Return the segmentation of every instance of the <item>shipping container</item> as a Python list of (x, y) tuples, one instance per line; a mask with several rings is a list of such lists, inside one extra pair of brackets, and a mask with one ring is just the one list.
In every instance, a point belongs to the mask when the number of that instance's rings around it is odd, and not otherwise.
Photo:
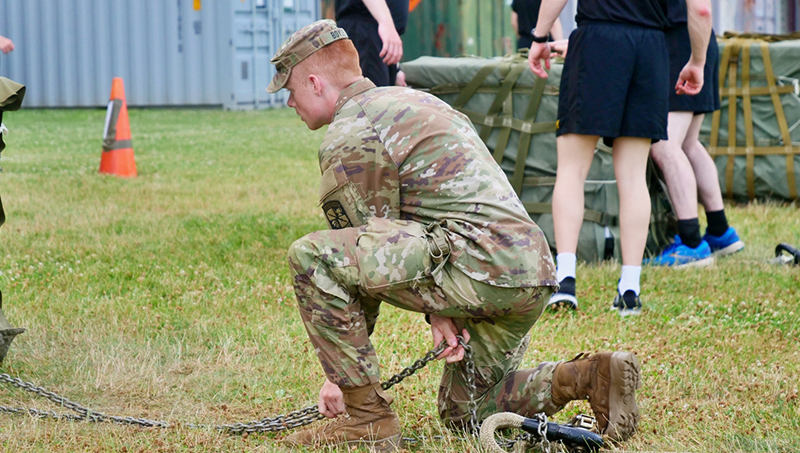
[(712, 0), (712, 9), (714, 28), (720, 36), (724, 31), (745, 32), (752, 32), (772, 34), (785, 34), (800, 31), (800, 0)]
[(274, 67), (268, 62), (283, 40), (296, 30), (320, 18), (319, 0), (5, 0), (0, 3), (0, 34), (14, 40), (16, 49), (7, 55), (0, 54), (0, 74), (26, 85), (25, 107), (104, 107), (107, 103), (113, 76), (124, 78), (127, 103), (132, 106), (216, 106), (232, 109), (266, 108), (284, 105), (288, 94), (284, 91), (269, 95), (265, 90), (274, 73)]
[[(510, 0), (421, 0), (410, 13), (406, 33), (402, 36), (404, 51), (403, 61), (407, 61), (423, 56), (447, 56), (474, 55), (486, 57), (502, 55), (511, 52), (515, 45), (516, 39), (510, 20)], [(321, 9), (324, 17), (334, 19), (334, 0), (321, 0)]]
[(516, 49), (516, 37), (511, 25), (511, 14), (510, 2), (506, 0), (421, 0), (410, 14), (407, 30), (403, 38), (405, 59), (410, 60), (424, 55), (451, 57), (465, 55), (472, 55), (484, 57), (492, 57), (507, 54)]

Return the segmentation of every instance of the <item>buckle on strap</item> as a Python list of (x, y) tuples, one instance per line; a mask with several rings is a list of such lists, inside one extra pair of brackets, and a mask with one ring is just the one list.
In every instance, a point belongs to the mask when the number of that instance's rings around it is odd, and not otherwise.
[(596, 419), (591, 416), (583, 414), (578, 414), (570, 420), (567, 425), (592, 431), (595, 427), (596, 423)]
[(431, 256), (434, 262), (438, 264), (442, 262), (449, 255), (450, 251), (449, 243), (446, 238), (442, 237), (429, 237), (429, 242), (431, 245)]
[(427, 235), (430, 246), (430, 251), (431, 257), (435, 264), (439, 264), (446, 260), (452, 250), (446, 234), (440, 224), (436, 223), (426, 226)]

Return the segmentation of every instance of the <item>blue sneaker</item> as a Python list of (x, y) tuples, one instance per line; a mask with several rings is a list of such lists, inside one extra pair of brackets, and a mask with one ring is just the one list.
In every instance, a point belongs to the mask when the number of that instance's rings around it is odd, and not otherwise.
[(742, 250), (745, 246), (744, 242), (739, 237), (734, 228), (729, 227), (722, 236), (715, 236), (711, 235), (707, 232), (702, 238), (709, 244), (712, 254), (716, 256), (722, 256), (731, 254)]
[(676, 235), (673, 243), (669, 246), (659, 255), (653, 258), (643, 260), (643, 265), (666, 266), (678, 268), (685, 267), (701, 267), (713, 264), (714, 260), (711, 254), (711, 249), (708, 243), (704, 239), (696, 248), (692, 248), (682, 243), (680, 237)]

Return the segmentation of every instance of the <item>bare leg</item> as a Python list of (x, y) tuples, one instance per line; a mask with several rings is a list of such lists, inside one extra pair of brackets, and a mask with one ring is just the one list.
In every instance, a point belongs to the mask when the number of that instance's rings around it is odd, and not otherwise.
[(584, 212), (584, 184), (590, 168), (597, 141), (599, 137), (576, 134), (566, 134), (557, 138), (558, 168), (552, 203), (553, 218), (556, 243), (558, 253), (576, 253)]
[(651, 146), (651, 156), (660, 169), (664, 177), (672, 204), (677, 216), (681, 220), (698, 218), (697, 193), (697, 183), (690, 161), (682, 148), (693, 120), (693, 112), (670, 112), (668, 119), (668, 133), (669, 139), (660, 141)]
[(636, 266), (641, 266), (648, 233), (650, 217), (650, 199), (646, 181), (646, 166), (651, 139), (628, 137), (621, 137), (614, 140), (613, 151), (614, 166), (620, 198), (620, 230), (623, 265)]
[[(692, 168), (695, 177), (700, 198), (706, 211), (718, 211), (724, 208), (716, 165), (713, 160), (699, 140), (699, 133), (703, 121), (704, 115), (695, 115), (692, 120), (683, 143), (683, 150)], [(672, 117), (672, 113), (670, 113), (670, 121)]]

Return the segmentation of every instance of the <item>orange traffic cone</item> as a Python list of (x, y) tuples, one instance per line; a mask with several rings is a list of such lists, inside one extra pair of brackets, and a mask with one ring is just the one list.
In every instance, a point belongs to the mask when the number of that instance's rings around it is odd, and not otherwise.
[(129, 122), (122, 78), (116, 77), (113, 80), (109, 104), (108, 105), (104, 131), (103, 149), (99, 172), (117, 175), (123, 177), (136, 177), (137, 173), (132, 146)]

